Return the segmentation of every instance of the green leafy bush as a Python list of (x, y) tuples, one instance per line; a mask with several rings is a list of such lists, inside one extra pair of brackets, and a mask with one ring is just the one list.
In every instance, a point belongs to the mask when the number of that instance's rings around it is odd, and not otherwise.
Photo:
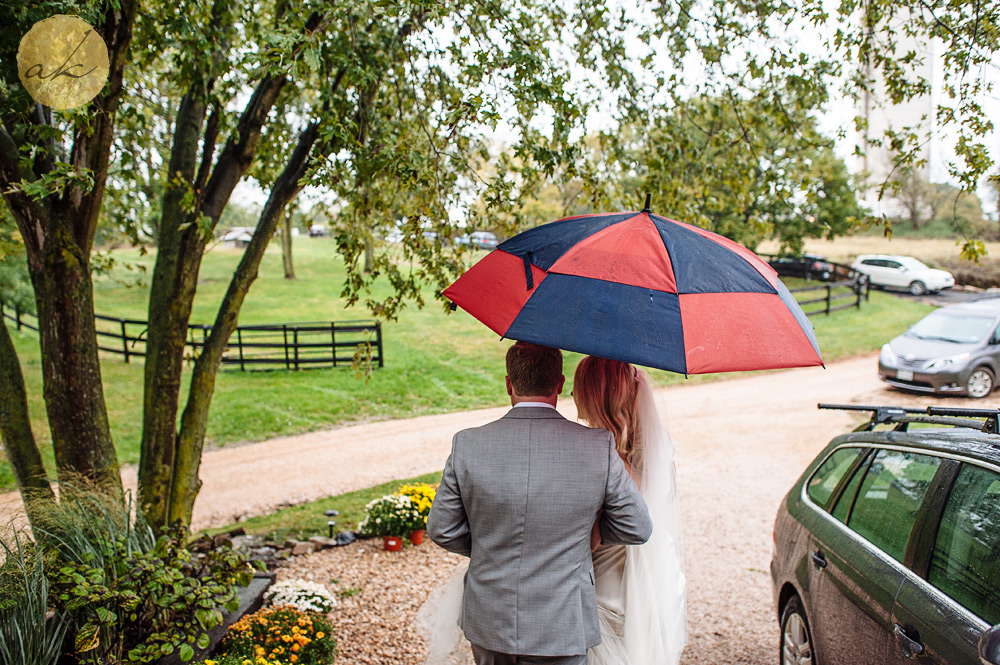
[(234, 611), (239, 603), (234, 586), (248, 584), (253, 572), (244, 558), (230, 549), (220, 549), (197, 558), (183, 546), (183, 532), (175, 531), (161, 536), (150, 552), (130, 552), (124, 537), (113, 543), (117, 556), (105, 556), (105, 562), (114, 561), (118, 564), (109, 569), (98, 565), (94, 554), (86, 553), (82, 562), (67, 562), (54, 572), (53, 589), (57, 606), (72, 614), (78, 622), (74, 644), (82, 663), (132, 662), (149, 663), (177, 651), (184, 662), (193, 658), (195, 647), (206, 648), (209, 642), (208, 631), (223, 622), (222, 607)]

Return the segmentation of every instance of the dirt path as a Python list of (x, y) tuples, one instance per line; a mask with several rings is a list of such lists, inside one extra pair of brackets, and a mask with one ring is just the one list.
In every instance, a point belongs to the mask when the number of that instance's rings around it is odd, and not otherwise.
[[(677, 444), (687, 574), (690, 636), (682, 665), (713, 665), (724, 662), (762, 665), (775, 662), (777, 633), (768, 570), (772, 546), (772, 529), (776, 506), (809, 461), (834, 436), (851, 428), (859, 419), (852, 413), (816, 410), (817, 402), (925, 405), (930, 399), (892, 391), (878, 381), (874, 356), (833, 363), (826, 369), (814, 368), (747, 376), (721, 382), (681, 385), (659, 390), (661, 405)], [(348, 427), (206, 452), (202, 468), (203, 487), (195, 511), (195, 527), (230, 523), (242, 515), (261, 514), (285, 503), (297, 503), (437, 470), (443, 467), (454, 431), (494, 420), (507, 410), (499, 408)], [(16, 493), (0, 497), (0, 509), (16, 510)], [(997, 408), (1000, 404), (999, 396), (975, 402), (975, 406)], [(571, 399), (559, 404), (564, 416), (576, 418)], [(936, 404), (971, 404), (967, 399), (937, 399)], [(122, 474), (128, 487), (136, 485), (133, 469)]]

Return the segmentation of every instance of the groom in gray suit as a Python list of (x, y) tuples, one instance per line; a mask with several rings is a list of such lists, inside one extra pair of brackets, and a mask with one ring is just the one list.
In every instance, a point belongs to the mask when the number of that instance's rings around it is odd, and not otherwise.
[(459, 624), (470, 642), (478, 665), (585, 665), (587, 649), (601, 643), (591, 557), (591, 531), (597, 520), (603, 543), (638, 544), (647, 541), (652, 529), (645, 503), (617, 453), (612, 435), (605, 430), (587, 428), (567, 420), (554, 409), (564, 383), (561, 351), (517, 341), (508, 351), (506, 384), (513, 408), (498, 421), (457, 433), (426, 526), (431, 539), (445, 549), (470, 557)]

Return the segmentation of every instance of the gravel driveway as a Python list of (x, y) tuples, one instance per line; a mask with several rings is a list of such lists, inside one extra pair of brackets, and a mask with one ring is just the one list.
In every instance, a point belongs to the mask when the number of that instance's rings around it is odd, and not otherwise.
[[(924, 405), (932, 398), (909, 395), (885, 387), (877, 379), (875, 356), (835, 362), (827, 367), (745, 375), (719, 382), (681, 385), (659, 390), (659, 400), (676, 442), (688, 581), (689, 639), (683, 665), (768, 664), (777, 663), (777, 626), (772, 605), (769, 575), (773, 521), (778, 503), (809, 461), (833, 436), (851, 429), (859, 420), (859, 414), (816, 410), (817, 402)], [(262, 513), (284, 503), (309, 500), (442, 469), (454, 431), (494, 420), (507, 410), (500, 408), (348, 427), (207, 452), (202, 465), (203, 486), (194, 517), (197, 527), (233, 522), (238, 516)], [(346, 595), (334, 616), (342, 646), (340, 663), (421, 663), (422, 644), (411, 626), (413, 616), (429, 590), (447, 578), (457, 559), (429, 543), (394, 555), (380, 553), (372, 540), (298, 559), (284, 575), (309, 576)], [(1000, 396), (983, 400), (935, 399), (933, 403), (998, 408)], [(571, 399), (559, 404), (564, 416), (576, 418)], [(126, 483), (134, 487), (134, 470), (125, 472)], [(13, 509), (16, 496), (0, 497)]]

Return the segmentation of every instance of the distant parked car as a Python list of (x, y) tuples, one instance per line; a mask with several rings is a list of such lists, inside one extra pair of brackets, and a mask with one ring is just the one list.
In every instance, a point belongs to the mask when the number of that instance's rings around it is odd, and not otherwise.
[(309, 229), (309, 237), (321, 237), (326, 236), (327, 231), (325, 226), (320, 224), (312, 224)]
[[(916, 409), (885, 407), (847, 407), (872, 411), (871, 423), (833, 439), (808, 467), (779, 506), (774, 527), (774, 550), (770, 567), (780, 635), (780, 665), (899, 665), (916, 662), (937, 665), (1000, 665), (1000, 435), (996, 434), (997, 410), (932, 409), (921, 417)], [(978, 416), (982, 421), (954, 416)]]
[(470, 239), (470, 244), (476, 248), (490, 250), (495, 249), (498, 243), (497, 237), (494, 233), (487, 231), (476, 231), (471, 234)]
[(915, 295), (921, 295), (927, 292), (935, 293), (954, 286), (954, 278), (950, 272), (930, 268), (920, 261), (912, 257), (893, 255), (860, 255), (851, 267), (857, 271), (868, 276), (871, 285), (904, 289)]
[(799, 257), (778, 257), (773, 259), (768, 263), (775, 269), (779, 276), (786, 276), (825, 281), (830, 281), (835, 278), (835, 267), (825, 257), (810, 253), (806, 253)]
[(1000, 367), (1000, 298), (987, 298), (941, 308), (924, 317), (904, 333), (883, 346), (879, 360), (879, 374), (881, 379), (894, 386), (909, 390), (947, 394), (963, 394), (976, 398), (987, 397), (995, 387)]

